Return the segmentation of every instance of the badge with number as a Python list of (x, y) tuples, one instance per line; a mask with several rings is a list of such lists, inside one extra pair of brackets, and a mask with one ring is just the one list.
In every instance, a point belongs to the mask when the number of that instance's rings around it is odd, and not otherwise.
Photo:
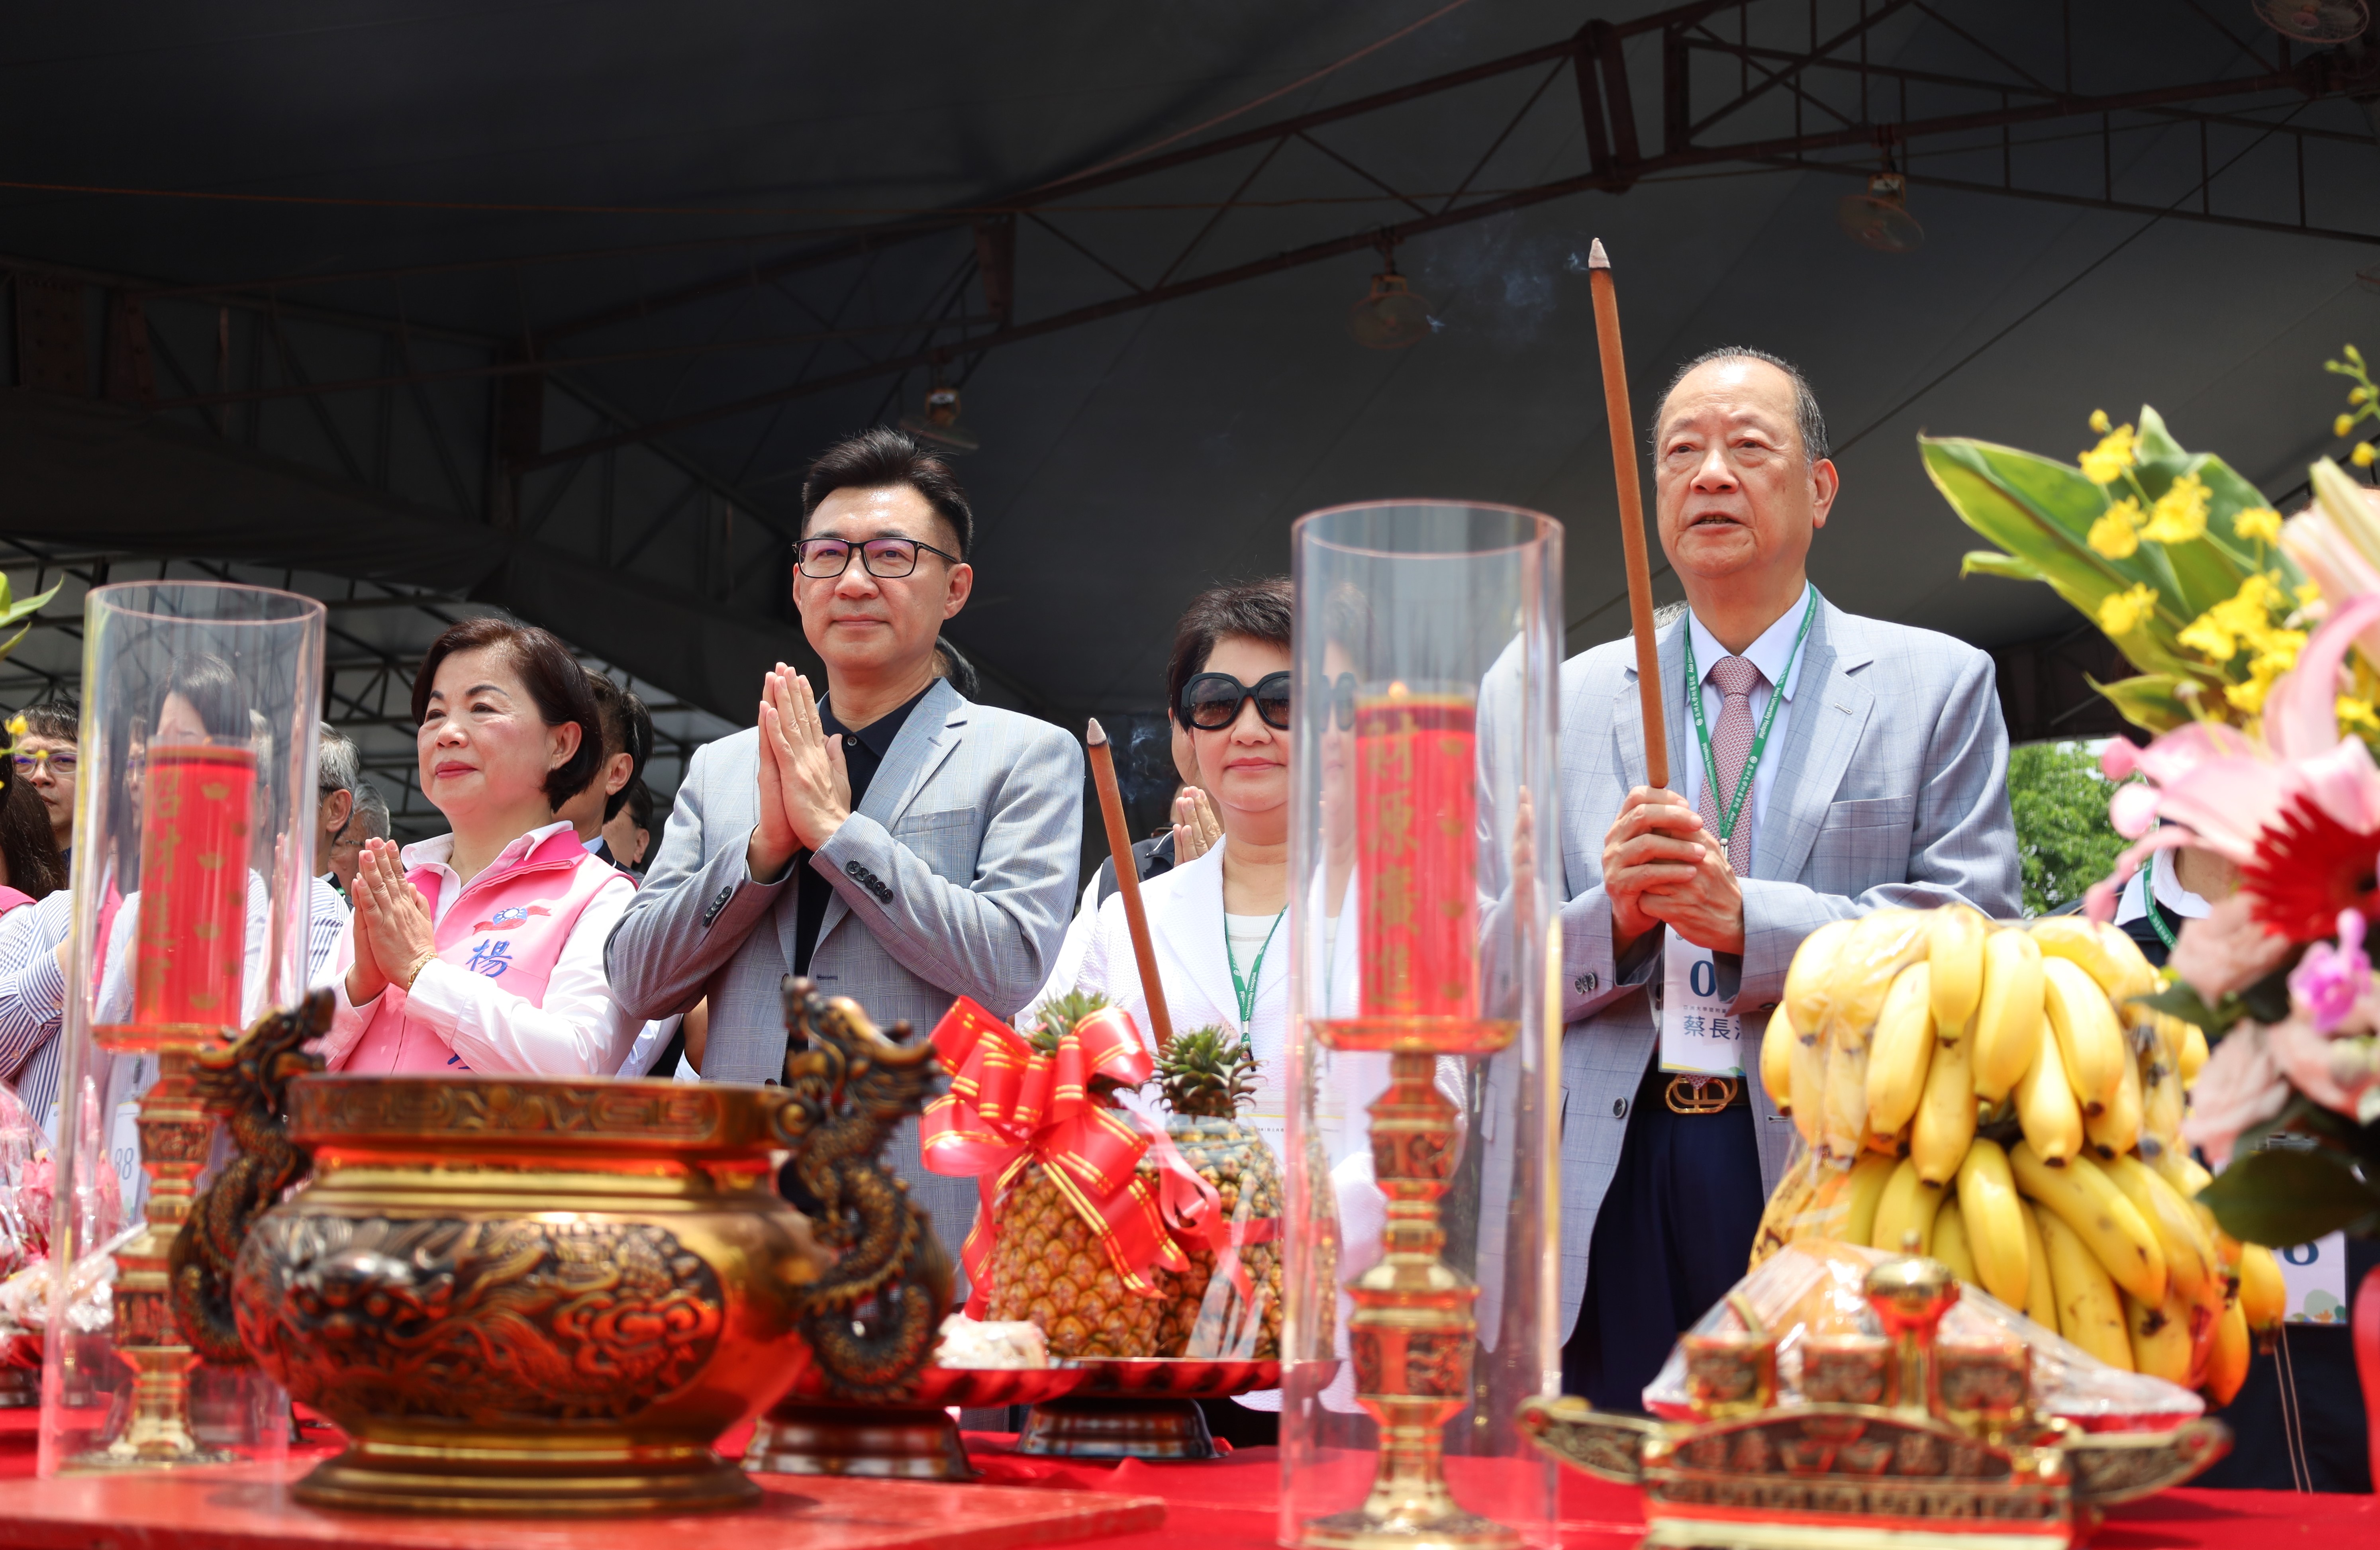
[(1660, 1017), (1660, 1070), (1666, 1072), (1742, 1077), (1742, 1021), (1734, 1014), (1730, 999), (1721, 995), (1715, 961), (1711, 950), (1694, 945), (1670, 930), (1664, 948), (1665, 963)]

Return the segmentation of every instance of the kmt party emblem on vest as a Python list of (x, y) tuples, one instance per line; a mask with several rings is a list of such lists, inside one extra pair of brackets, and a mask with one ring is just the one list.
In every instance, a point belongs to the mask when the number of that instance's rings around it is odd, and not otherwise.
[(550, 916), (552, 911), (540, 904), (530, 904), (526, 906), (514, 906), (498, 911), (490, 919), (475, 923), (472, 928), (476, 932), (508, 931), (523, 924), (531, 916)]

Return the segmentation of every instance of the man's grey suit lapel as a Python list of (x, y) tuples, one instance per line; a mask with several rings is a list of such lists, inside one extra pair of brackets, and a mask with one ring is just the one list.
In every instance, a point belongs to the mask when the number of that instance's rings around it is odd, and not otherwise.
[[(1658, 641), (1663, 688), (1665, 731), (1669, 746), (1670, 789), (1682, 792), (1685, 789), (1687, 758), (1692, 757), (1691, 726), (1682, 696), (1685, 623), (1682, 615)], [(1646, 783), (1642, 704), (1633, 660), (1623, 668), (1621, 683), (1612, 700), (1611, 719), (1621, 792)], [(1594, 818), (1589, 824), (1597, 839), (1596, 854), (1600, 856), (1600, 835), (1616, 816), (1617, 812)]]
[[(928, 779), (955, 747), (967, 719), (967, 702), (943, 680), (938, 679), (905, 721), (856, 810), (890, 830), (917, 797)], [(839, 891), (831, 896), (820, 925), (812, 958), (850, 911)], [(787, 964), (794, 963), (798, 912), (781, 912), (779, 926)], [(797, 865), (810, 865), (807, 853)]]
[(1799, 878), (1872, 712), (1875, 699), (1857, 672), (1874, 660), (1852, 620), (1828, 602), (1823, 604), (1804, 648), (1784, 748), (1769, 756), (1779, 760), (1755, 839), (1752, 876), (1760, 878), (1789, 881)]

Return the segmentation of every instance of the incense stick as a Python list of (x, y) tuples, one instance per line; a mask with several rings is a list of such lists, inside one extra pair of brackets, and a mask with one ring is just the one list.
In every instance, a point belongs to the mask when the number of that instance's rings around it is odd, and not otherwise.
[(1644, 515), (1623, 350), (1609, 260), (1598, 237), (1592, 244), (1588, 263), (1613, 461), (1643, 718), (1647, 785), (1658, 788), (1669, 785), (1666, 731)]
[(1111, 745), (1099, 722), (1094, 718), (1088, 721), (1087, 739), (1087, 752), (1148, 1012), (1158, 1049), (1161, 1054), (1171, 1043), (1172, 1031), (1142, 899), (1137, 870), (1119, 791)]

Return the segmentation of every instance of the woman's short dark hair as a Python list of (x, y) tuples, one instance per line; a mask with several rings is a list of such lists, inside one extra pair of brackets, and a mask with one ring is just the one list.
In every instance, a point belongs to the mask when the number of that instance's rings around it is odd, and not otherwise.
[(5, 793), (0, 795), (0, 857), (5, 857), (8, 885), (36, 901), (67, 886), (67, 870), (47, 816), (46, 808), (29, 781), (10, 781)]
[(1189, 681), (1204, 670), (1217, 646), (1227, 638), (1246, 638), (1290, 648), (1292, 642), (1293, 591), (1289, 577), (1276, 576), (1213, 587), (1196, 598), (1178, 623), (1167, 671), (1167, 709), (1178, 721), (1181, 697)]
[(603, 727), (601, 758), (605, 764), (617, 753), (626, 752), (632, 757), (631, 781), (607, 798), (603, 817), (608, 824), (627, 799), (626, 793), (638, 780), (651, 752), (654, 733), (650, 716), (640, 696), (614, 683), (611, 678), (589, 668), (584, 670)]
[(589, 785), (602, 765), (604, 739), (601, 717), (583, 666), (556, 636), (542, 629), (501, 614), (461, 620), (443, 632), (428, 649), (413, 684), (411, 708), (418, 726), (427, 720), (428, 703), (438, 668), (446, 657), (460, 651), (500, 648), (549, 727), (576, 721), (582, 733), (577, 748), (568, 759), (549, 773), (543, 789), (550, 805), (557, 808)]
[(160, 721), (164, 700), (178, 696), (190, 706), (208, 736), (245, 741), (255, 734), (247, 691), (228, 660), (211, 653), (199, 653), (176, 660), (158, 699)]
[(813, 463), (802, 485), (802, 531), (807, 534), (808, 521), (826, 497), (840, 489), (870, 490), (905, 485), (917, 490), (951, 527), (961, 561), (971, 557), (974, 522), (967, 498), (948, 464), (902, 431), (876, 426), (828, 447)]

